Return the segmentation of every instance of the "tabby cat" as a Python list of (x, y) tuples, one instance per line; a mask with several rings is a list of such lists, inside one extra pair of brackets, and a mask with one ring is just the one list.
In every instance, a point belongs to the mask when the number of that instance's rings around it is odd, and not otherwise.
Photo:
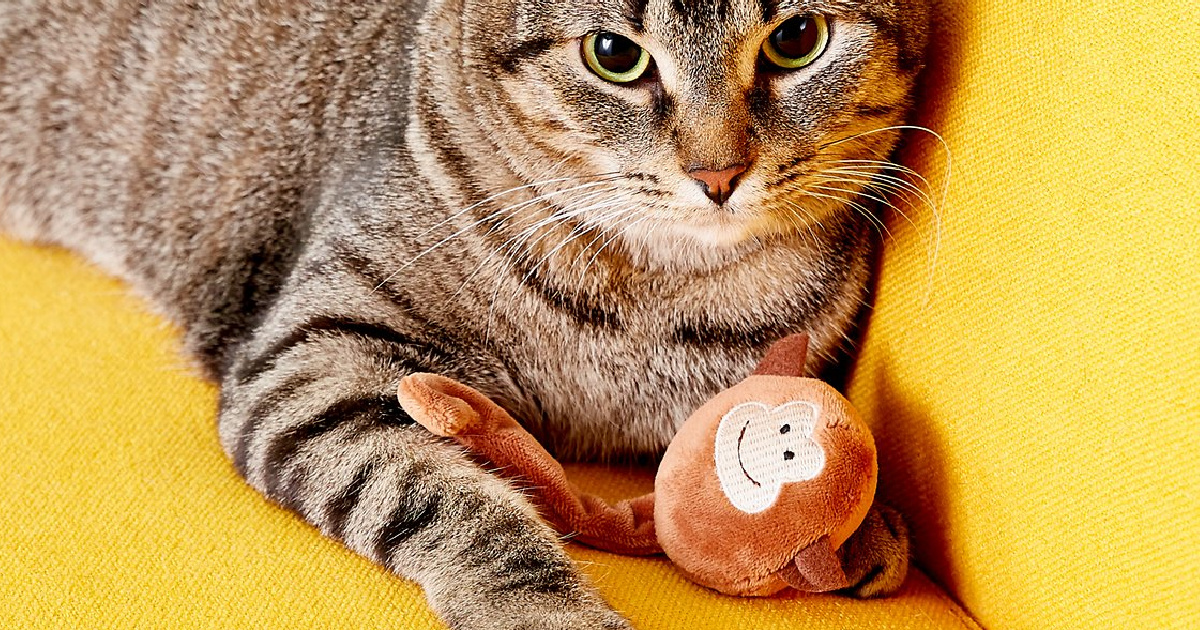
[[(129, 283), (183, 329), (187, 352), (220, 388), (219, 441), (248, 483), (350, 548), (422, 585), (434, 610), (453, 628), (627, 628), (627, 622), (601, 599), (521, 494), (409, 420), (396, 402), (397, 381), (414, 370), (444, 373), (490, 394), (564, 459), (650, 457), (659, 454), (691, 410), (747, 374), (768, 343), (794, 330), (813, 332), (812, 372), (821, 372), (838, 353), (864, 300), (874, 233), (869, 186), (896, 145), (922, 61), (928, 10), (920, 0), (6, 0), (0, 7), (0, 229), (17, 238), (70, 247)], [(892, 511), (877, 507), (848, 545), (844, 561), (859, 597), (891, 592), (904, 578), (909, 544), (902, 524)]]

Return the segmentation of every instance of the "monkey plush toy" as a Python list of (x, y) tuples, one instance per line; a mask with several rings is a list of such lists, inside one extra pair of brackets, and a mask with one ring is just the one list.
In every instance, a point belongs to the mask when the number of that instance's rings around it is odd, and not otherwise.
[(559, 531), (593, 547), (624, 554), (647, 555), (664, 552), (692, 581), (730, 595), (768, 596), (790, 587), (804, 591), (826, 591), (847, 587), (837, 550), (865, 518), (876, 488), (877, 466), (873, 437), (848, 401), (826, 383), (802, 376), (808, 336), (795, 334), (774, 344), (753, 374), (706, 403), (685, 422), (668, 447), (655, 478), (655, 492), (612, 505), (595, 496), (581, 493), (568, 481), (561, 465), (505, 411), (480, 393), (456, 381), (433, 374), (410, 374), (399, 386), (399, 402), (414, 419), (434, 433), (455, 440), (528, 489), (544, 517)]

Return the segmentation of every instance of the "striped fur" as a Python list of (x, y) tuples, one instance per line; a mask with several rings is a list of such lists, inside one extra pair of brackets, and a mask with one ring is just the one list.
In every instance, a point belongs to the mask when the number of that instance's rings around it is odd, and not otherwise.
[[(420, 2), (193, 0), (11, 0), (0, 8), (0, 229), (21, 238), (73, 248), (129, 283), (184, 329), (186, 349), (203, 373), (221, 384), (220, 439), (233, 464), (252, 486), (362, 554), (423, 585), (436, 611), (454, 628), (627, 628), (577, 572), (557, 540), (520, 493), (412, 423), (395, 401), (397, 382), (411, 371), (438, 371), (473, 385), (499, 401), (563, 458), (654, 457), (696, 406), (746, 374), (768, 343), (797, 329), (813, 332), (812, 371), (838, 357), (865, 297), (874, 218), (857, 211), (865, 183), (824, 197), (806, 194), (831, 159), (885, 159), (898, 139), (894, 132), (848, 137), (902, 121), (922, 56), (925, 12), (919, 0), (832, 0), (801, 5), (833, 16), (836, 39), (820, 63), (800, 74), (764, 78), (754, 68), (755, 48), (773, 25), (801, 4), (758, 0), (431, 0)], [(578, 37), (602, 27), (654, 41), (659, 83), (640, 92), (608, 85), (587, 74), (578, 58)], [(907, 565), (907, 536), (897, 515), (883, 509), (851, 542), (845, 563), (862, 597), (895, 589)], [(714, 209), (683, 171), (690, 163), (754, 162), (726, 207)]]

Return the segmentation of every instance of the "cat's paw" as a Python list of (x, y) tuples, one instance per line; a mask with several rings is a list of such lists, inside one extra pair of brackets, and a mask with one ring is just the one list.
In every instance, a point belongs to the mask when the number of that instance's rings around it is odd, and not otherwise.
[(843, 546), (842, 565), (851, 586), (838, 592), (858, 598), (870, 598), (890, 595), (896, 592), (904, 582), (910, 562), (910, 545), (909, 532), (899, 512), (889, 507), (876, 503), (871, 509), (861, 525)]
[(527, 628), (531, 630), (633, 630), (632, 626), (619, 614), (611, 610), (593, 610), (588, 611), (568, 613), (560, 615), (540, 616), (535, 619), (530, 619), (527, 625), (518, 626), (523, 630)]
[(443, 619), (454, 630), (634, 630), (628, 621), (597, 596), (591, 595), (580, 597), (531, 597), (518, 593), (506, 595), (502, 593), (492, 593), (483, 604), (452, 611), (443, 611)]

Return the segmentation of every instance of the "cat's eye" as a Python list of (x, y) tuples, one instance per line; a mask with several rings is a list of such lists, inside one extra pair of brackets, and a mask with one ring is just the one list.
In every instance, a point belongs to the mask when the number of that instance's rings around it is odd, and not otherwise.
[(636, 80), (644, 74), (649, 66), (651, 57), (647, 51), (626, 37), (609, 32), (600, 32), (586, 36), (582, 41), (582, 55), (590, 70), (605, 80), (616, 83), (628, 83)]
[(789, 70), (801, 68), (810, 65), (824, 52), (829, 40), (829, 27), (827, 19), (820, 15), (804, 15), (788, 19), (773, 31), (762, 44), (763, 55), (768, 62), (777, 68)]

